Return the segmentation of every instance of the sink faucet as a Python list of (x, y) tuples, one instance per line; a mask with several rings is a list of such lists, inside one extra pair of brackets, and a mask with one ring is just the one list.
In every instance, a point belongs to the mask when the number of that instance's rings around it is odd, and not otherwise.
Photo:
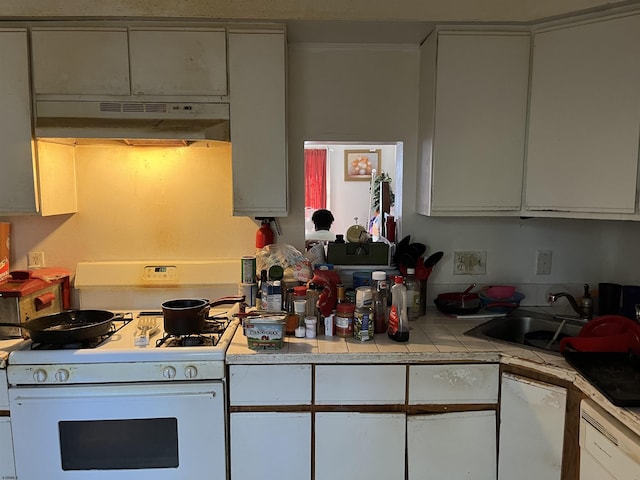
[(559, 298), (566, 297), (570, 304), (573, 310), (577, 313), (580, 318), (584, 320), (588, 320), (590, 316), (588, 312), (584, 311), (578, 304), (574, 297), (570, 293), (566, 292), (559, 292), (557, 293), (549, 293), (547, 299), (549, 303), (552, 303), (559, 299)]

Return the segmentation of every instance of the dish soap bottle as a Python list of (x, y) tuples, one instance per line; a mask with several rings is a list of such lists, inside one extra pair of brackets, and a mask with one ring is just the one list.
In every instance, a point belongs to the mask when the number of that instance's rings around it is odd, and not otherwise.
[(407, 295), (406, 288), (403, 284), (403, 276), (395, 276), (395, 283), (391, 289), (392, 304), (389, 315), (389, 321), (387, 333), (390, 338), (395, 341), (400, 342), (408, 341), (409, 337), (409, 331), (407, 311)]
[(586, 319), (591, 319), (593, 314), (593, 299), (589, 291), (589, 285), (584, 283), (584, 293), (580, 305), (583, 314)]

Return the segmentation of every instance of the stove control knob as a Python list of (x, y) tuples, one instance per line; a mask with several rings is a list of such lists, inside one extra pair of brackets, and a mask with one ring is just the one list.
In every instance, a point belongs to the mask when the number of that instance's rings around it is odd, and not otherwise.
[(165, 366), (162, 373), (165, 378), (170, 379), (174, 378), (176, 375), (176, 370), (174, 367), (170, 366)]
[(41, 369), (36, 369), (33, 373), (33, 378), (36, 382), (41, 383), (45, 382), (47, 379), (47, 373), (45, 370)]
[(190, 365), (185, 368), (185, 377), (191, 379), (196, 378), (198, 374), (198, 369), (194, 366)]
[(56, 381), (59, 382), (65, 382), (69, 379), (70, 375), (69, 371), (65, 369), (60, 369), (56, 371), (54, 376)]

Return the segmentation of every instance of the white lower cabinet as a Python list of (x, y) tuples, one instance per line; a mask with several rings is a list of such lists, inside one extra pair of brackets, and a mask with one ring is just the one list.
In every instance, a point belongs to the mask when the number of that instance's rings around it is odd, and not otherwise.
[(361, 479), (374, 480), (405, 480), (405, 432), (406, 416), (402, 413), (317, 412), (315, 418), (315, 480)]
[(481, 480), (495, 480), (497, 473), (496, 438), (496, 414), (493, 410), (408, 416), (407, 421), (408, 480), (435, 479), (460, 480), (468, 479)]
[(254, 480), (262, 478), (276, 478), (280, 480), (311, 480), (311, 412), (238, 412), (230, 414), (230, 480)]
[(501, 384), (498, 480), (552, 480), (561, 478), (562, 456), (564, 436), (567, 390), (561, 387), (540, 382), (510, 374), (503, 374)]

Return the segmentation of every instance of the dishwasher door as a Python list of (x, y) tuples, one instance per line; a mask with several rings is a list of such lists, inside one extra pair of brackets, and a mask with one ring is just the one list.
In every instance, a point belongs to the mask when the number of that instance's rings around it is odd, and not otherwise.
[(611, 416), (607, 414), (588, 401), (582, 400), (581, 405), (580, 432), (580, 480), (640, 480), (640, 438)]

